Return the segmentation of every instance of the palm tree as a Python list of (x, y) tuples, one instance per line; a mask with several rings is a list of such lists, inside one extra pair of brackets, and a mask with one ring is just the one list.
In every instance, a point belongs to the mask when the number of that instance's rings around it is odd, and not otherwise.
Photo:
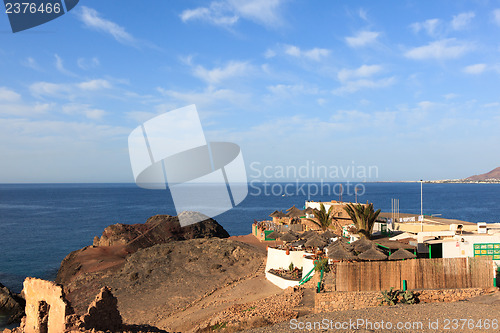
[(367, 205), (356, 204), (348, 203), (344, 208), (344, 209), (350, 217), (359, 233), (360, 234), (370, 240), (373, 230), (374, 224), (382, 209), (378, 209), (375, 213), (373, 206), (373, 202)]
[(333, 206), (330, 206), (330, 207), (327, 212), (326, 209), (322, 202), (321, 204), (320, 202), (320, 210), (315, 209), (314, 211), (314, 215), (315, 219), (306, 219), (312, 222), (319, 227), (324, 231), (325, 231), (334, 223), (336, 228), (340, 227), (339, 226), (338, 221), (332, 215)]

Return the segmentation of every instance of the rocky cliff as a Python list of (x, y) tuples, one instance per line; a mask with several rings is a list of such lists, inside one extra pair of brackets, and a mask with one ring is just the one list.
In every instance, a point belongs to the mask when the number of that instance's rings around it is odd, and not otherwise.
[(8, 324), (12, 323), (17, 322), (23, 317), (24, 313), (24, 307), (25, 303), (23, 298), (20, 295), (13, 293), (6, 287), (0, 283), (0, 314), (4, 314), (6, 316), (7, 322), (5, 323), (0, 322), (0, 327), (3, 324)]
[(100, 238), (96, 236), (93, 243), (94, 246), (126, 245), (129, 252), (134, 252), (141, 248), (149, 247), (158, 244), (162, 244), (170, 241), (191, 239), (198, 238), (208, 238), (212, 237), (225, 238), (230, 236), (223, 227), (214, 220), (210, 218), (198, 223), (181, 227), (177, 216), (161, 215), (157, 215), (150, 218), (143, 224), (126, 225), (124, 224), (115, 224), (107, 227)]
[(62, 262), (56, 278), (57, 283), (66, 284), (78, 274), (114, 269), (119, 269), (124, 263), (127, 256), (139, 250), (159, 244), (163, 244), (175, 241), (202, 238), (226, 238), (230, 236), (225, 229), (214, 220), (210, 218), (198, 223), (181, 227), (177, 216), (157, 215), (148, 219), (146, 223), (129, 225), (123, 224), (116, 224), (106, 227), (101, 237), (95, 237), (93, 245), (70, 253)]

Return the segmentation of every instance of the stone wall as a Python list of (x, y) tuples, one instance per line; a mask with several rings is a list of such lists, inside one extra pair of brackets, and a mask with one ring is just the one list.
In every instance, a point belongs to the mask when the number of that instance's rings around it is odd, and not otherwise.
[[(377, 291), (347, 292), (338, 291), (315, 294), (315, 312), (322, 312), (339, 311), (353, 309), (360, 309), (379, 306), (380, 302), (381, 292)], [(469, 288), (465, 289), (451, 289), (429, 290), (411, 290), (418, 295), (418, 298), (421, 303), (442, 302), (453, 302), (467, 299), (476, 296), (490, 292), (490, 288)]]
[(37, 333), (41, 332), (56, 333), (64, 332), (66, 328), (65, 317), (71, 313), (70, 309), (64, 297), (62, 287), (52, 282), (34, 278), (27, 278), (24, 282), (23, 292), (26, 299), (26, 305), (25, 310), (26, 316), (26, 320), (24, 329), (26, 333)]

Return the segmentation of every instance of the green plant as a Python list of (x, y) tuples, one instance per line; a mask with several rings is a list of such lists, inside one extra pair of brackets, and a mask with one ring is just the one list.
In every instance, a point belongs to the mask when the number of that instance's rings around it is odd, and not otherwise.
[(289, 267), (289, 271), (293, 271), (294, 269), (294, 264), (292, 263), (290, 263)]
[(336, 228), (341, 230), (340, 224), (339, 223), (336, 218), (334, 218), (332, 214), (333, 206), (334, 205), (331, 205), (327, 212), (326, 209), (323, 204), (322, 202), (320, 205), (320, 209), (314, 209), (314, 215), (315, 219), (309, 219), (309, 218), (306, 220), (310, 221), (319, 227), (324, 231), (328, 229), (332, 223), (335, 224)]
[(406, 304), (415, 304), (417, 301), (416, 295), (411, 291), (406, 290), (408, 291), (404, 292), (401, 292), (401, 303)]
[(381, 300), (380, 306), (381, 305), (387, 304), (390, 305), (394, 305), (397, 303), (398, 299), (398, 295), (399, 295), (401, 291), (397, 289), (395, 290), (394, 291), (392, 286), (390, 289), (391, 290), (387, 290), (381, 291), (382, 297), (377, 298)]
[(373, 204), (371, 203), (367, 205), (355, 204), (349, 203), (343, 208), (349, 216), (353, 222), (359, 234), (360, 234), (370, 240), (373, 229), (375, 222), (381, 211), (380, 209), (374, 212)]
[(218, 323), (212, 326), (212, 330), (216, 330), (226, 328), (227, 324), (227, 322), (220, 322), (222, 323)]
[(326, 273), (329, 272), (330, 266), (329, 268), (328, 262), (328, 258), (320, 258), (316, 260), (315, 259), (314, 265), (315, 263), (315, 270), (316, 272), (320, 272), (322, 271)]

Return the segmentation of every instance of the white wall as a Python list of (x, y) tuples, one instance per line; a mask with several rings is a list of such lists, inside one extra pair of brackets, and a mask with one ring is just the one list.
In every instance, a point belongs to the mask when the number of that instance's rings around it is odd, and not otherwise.
[[(443, 258), (470, 257), (474, 257), (474, 244), (489, 243), (500, 243), (500, 235), (482, 235), (457, 235), (453, 238), (457, 241), (451, 242), (443, 242), (442, 246), (443, 248)], [(500, 265), (500, 260), (493, 260), (499, 267)], [(464, 242), (460, 241), (463, 237)]]
[[(288, 287), (298, 285), (299, 283), (298, 281), (294, 281), (286, 280), (267, 272), (271, 269), (288, 269), (290, 263), (293, 263), (295, 267), (302, 267), (303, 277), (314, 267), (314, 263), (312, 259), (308, 259), (304, 258), (306, 251), (290, 251), (290, 255), (286, 255), (286, 250), (276, 249), (269, 247), (267, 252), (266, 273), (266, 278), (271, 282), (284, 290)], [(315, 272), (314, 272), (309, 276), (313, 276)]]
[(282, 289), (285, 289), (292, 286), (297, 286), (299, 285), (299, 281), (295, 281), (287, 280), (270, 273), (266, 272), (266, 277), (269, 281)]

